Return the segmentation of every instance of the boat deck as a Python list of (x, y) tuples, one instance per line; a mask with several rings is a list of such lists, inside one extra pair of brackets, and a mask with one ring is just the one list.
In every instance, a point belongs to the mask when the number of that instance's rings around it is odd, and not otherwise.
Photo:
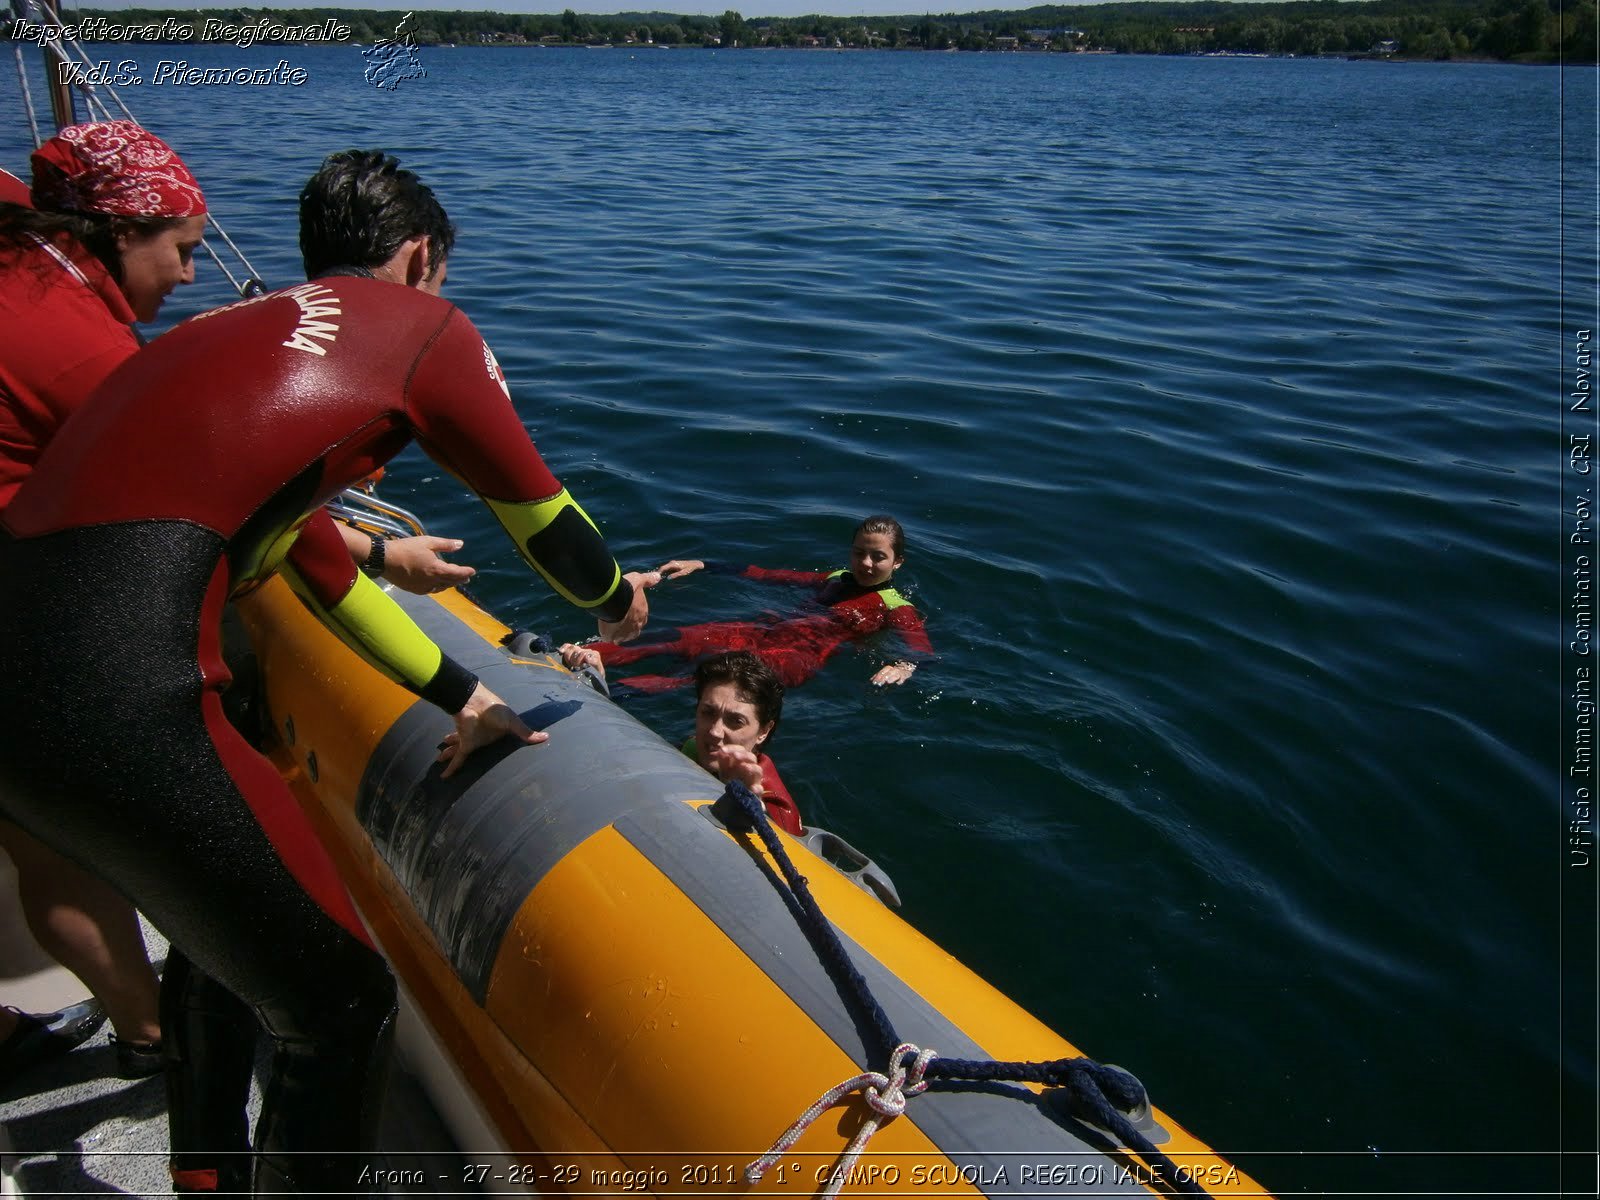
[[(118, 1078), (109, 1022), (82, 1045), (0, 1087), (0, 1198), (78, 1195), (170, 1197), (166, 1160), (168, 1144), (164, 1083), (160, 1075), (132, 1081)], [(376, 1168), (407, 1172), (406, 1195), (482, 1196), (482, 1188), (468, 1184), (467, 1162), (406, 1059), (404, 1028), (387, 1093)], [(60, 967), (50, 967), (0, 982), (0, 1000), (27, 1011), (50, 1011), (84, 1000), (82, 984)], [(250, 1097), (251, 1121), (257, 1115), (269, 1057), (263, 1042)], [(167, 943), (146, 924), (145, 933), (152, 961), (160, 969)], [(15, 910), (14, 892), (7, 898)]]
[[(112, 1195), (163, 1197), (171, 1195), (166, 1166), (167, 1134), (164, 1083), (159, 1075), (132, 1081), (118, 1079), (107, 1026), (74, 1051), (33, 1070), (0, 1093), (0, 1196)], [(398, 1061), (388, 1090), (380, 1144), (383, 1151), (375, 1166), (407, 1171), (406, 1195), (482, 1195), (482, 1189), (466, 1185), (466, 1164), (417, 1079)], [(258, 1111), (266, 1059), (259, 1060), (250, 1108), (252, 1121)]]

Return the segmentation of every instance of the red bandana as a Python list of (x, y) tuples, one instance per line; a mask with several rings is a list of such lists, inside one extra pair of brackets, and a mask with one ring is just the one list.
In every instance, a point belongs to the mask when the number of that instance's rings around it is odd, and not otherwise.
[(130, 120), (69, 125), (32, 154), (34, 204), (38, 209), (126, 216), (186, 217), (206, 213), (204, 198), (194, 177), (169, 145)]

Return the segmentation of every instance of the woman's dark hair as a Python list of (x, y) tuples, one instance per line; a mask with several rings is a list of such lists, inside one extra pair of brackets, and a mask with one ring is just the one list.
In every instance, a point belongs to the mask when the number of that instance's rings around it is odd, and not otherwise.
[(904, 531), (899, 522), (891, 516), (878, 514), (867, 517), (858, 526), (853, 536), (858, 536), (863, 533), (889, 535), (894, 555), (898, 559), (904, 557)]
[(782, 714), (784, 685), (772, 668), (750, 651), (727, 651), (710, 656), (696, 665), (694, 678), (697, 700), (707, 687), (721, 683), (732, 683), (744, 699), (754, 706), (760, 724), (773, 724), (767, 740), (775, 733)]
[(388, 261), (409, 238), (429, 237), (428, 276), (431, 280), (453, 247), (455, 230), (439, 202), (414, 173), (400, 168), (397, 159), (382, 152), (349, 150), (328, 156), (300, 194), (300, 246), (308, 279), (340, 266), (374, 268)]
[(114, 281), (122, 281), (121, 257), (117, 247), (117, 239), (121, 234), (136, 238), (150, 236), (186, 220), (182, 217), (145, 217), (111, 216), (105, 214), (39, 210), (20, 204), (0, 203), (0, 266), (35, 246), (34, 237), (53, 245), (65, 237), (77, 242), (103, 263)]

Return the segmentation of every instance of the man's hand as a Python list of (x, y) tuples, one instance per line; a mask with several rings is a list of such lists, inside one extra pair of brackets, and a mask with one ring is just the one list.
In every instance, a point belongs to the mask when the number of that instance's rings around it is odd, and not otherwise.
[(615, 622), (600, 620), (598, 624), (599, 635), (603, 640), (620, 643), (632, 640), (644, 630), (648, 620), (648, 602), (645, 590), (661, 580), (656, 572), (628, 572), (623, 576), (633, 584), (633, 595), (629, 610), (622, 620)]
[(460, 540), (429, 536), (416, 536), (405, 538), (390, 538), (386, 542), (383, 578), (403, 590), (417, 594), (436, 593), (464, 583), (475, 575), (475, 569), (466, 565), (448, 562), (440, 555), (460, 551), (465, 544)]
[(508, 735), (525, 744), (534, 745), (548, 741), (549, 733), (532, 731), (511, 708), (480, 682), (461, 711), (452, 716), (457, 728), (444, 738), (437, 761), (445, 765), (440, 778), (448, 778), (457, 772), (472, 752)]
[(702, 560), (686, 559), (688, 560), (670, 560), (658, 568), (659, 579), (678, 579), (704, 568), (705, 564)]

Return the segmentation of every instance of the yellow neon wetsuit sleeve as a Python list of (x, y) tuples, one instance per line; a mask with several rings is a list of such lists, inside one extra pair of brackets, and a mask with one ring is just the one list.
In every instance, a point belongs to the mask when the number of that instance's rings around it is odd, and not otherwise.
[(331, 606), (325, 606), (298, 571), (288, 564), (281, 570), (287, 582), (320, 619), (345, 644), (376, 670), (451, 714), (461, 711), (478, 682), (475, 676), (448, 657), (375, 581), (358, 572), (349, 591)]
[(600, 532), (579, 504), (564, 489), (544, 501), (510, 502), (484, 498), (525, 559), (563, 599), (608, 621), (620, 620), (627, 612), (632, 600), (632, 585), (624, 579)]

